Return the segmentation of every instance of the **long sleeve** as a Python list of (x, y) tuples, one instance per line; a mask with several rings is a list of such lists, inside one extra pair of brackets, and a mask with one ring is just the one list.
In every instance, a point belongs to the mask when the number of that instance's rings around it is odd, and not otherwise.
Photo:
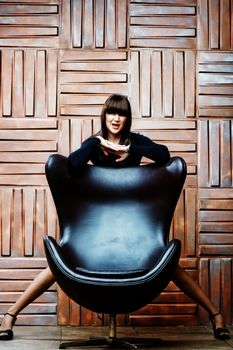
[(167, 147), (164, 145), (155, 143), (147, 137), (140, 134), (132, 134), (132, 140), (130, 148), (130, 152), (131, 154), (136, 156), (145, 157), (154, 161), (159, 165), (162, 165), (168, 162), (170, 158), (170, 154)]
[(80, 148), (70, 154), (68, 159), (70, 164), (73, 169), (76, 169), (88, 163), (88, 161), (92, 159), (93, 154), (97, 149), (100, 144), (100, 140), (96, 137), (92, 137), (90, 138), (89, 138), (82, 144)]

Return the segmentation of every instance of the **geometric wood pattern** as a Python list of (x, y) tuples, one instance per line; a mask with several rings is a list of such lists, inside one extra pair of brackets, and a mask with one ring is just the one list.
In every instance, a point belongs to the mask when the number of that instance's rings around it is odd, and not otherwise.
[[(182, 251), (180, 263), (202, 287), (217, 305), (222, 308), (228, 323), (232, 323), (233, 237), (233, 148), (232, 136), (233, 94), (232, 63), (233, 59), (232, 0), (129, 0), (14, 0), (0, 2), (0, 57), (1, 74), (0, 87), (0, 293), (0, 314), (4, 313), (40, 270), (46, 266), (42, 237), (48, 233), (59, 240), (59, 230), (56, 213), (44, 174), (44, 164), (52, 152), (66, 155), (78, 148), (85, 139), (100, 130), (99, 114), (103, 103), (112, 92), (127, 95), (132, 105), (133, 115), (132, 131), (144, 134), (156, 142), (165, 144), (173, 156), (182, 156), (187, 164), (187, 176), (184, 187), (176, 208), (170, 231), (171, 238), (179, 238), (182, 242)], [(132, 324), (137, 325), (191, 325), (208, 322), (206, 313), (171, 282), (163, 293), (150, 304), (130, 315), (117, 315), (118, 325)], [(18, 315), (18, 324), (56, 324), (56, 318), (61, 325), (105, 325), (109, 320), (75, 304), (55, 285)], [(143, 159), (142, 164), (148, 163), (148, 159)]]
[[(39, 272), (46, 267), (47, 263), (45, 258), (37, 257), (5, 257), (0, 259), (0, 313), (3, 314), (7, 311), (10, 305), (15, 302)], [(52, 325), (56, 325), (57, 321), (56, 313), (57, 295), (55, 284), (53, 285), (43, 294), (21, 312), (17, 319), (17, 324), (22, 325), (39, 325), (43, 324)]]
[(231, 120), (215, 120), (201, 120), (199, 123), (200, 127), (199, 138), (200, 138), (199, 145), (200, 149), (199, 156), (200, 165), (199, 163), (199, 187), (220, 187), (224, 188), (233, 186), (233, 156), (232, 152), (233, 146), (233, 142), (232, 138), (233, 132), (233, 124)]
[(232, 33), (233, 29), (232, 14), (232, 4), (231, 0), (219, 0), (215, 1), (201, 0), (197, 0), (199, 13), (198, 20), (198, 49), (201, 50), (211, 49), (232, 50), (233, 48), (233, 42)]
[(5, 238), (0, 241), (1, 256), (6, 257), (10, 256), (15, 257), (44, 257), (43, 237), (46, 233), (50, 233), (53, 237), (58, 237), (58, 227), (55, 208), (50, 193), (47, 188), (34, 188), (30, 186), (22, 188), (20, 187), (1, 187), (0, 192), (0, 219), (1, 217), (0, 236)]
[(2, 1), (0, 7), (1, 26), (0, 35), (0, 46), (23, 47), (52, 47), (57, 48), (59, 44), (59, 6), (61, 6), (61, 0), (55, 0), (51, 1), (47, 0), (38, 0), (34, 1), (24, 0), (17, 1), (13, 0), (14, 1)]
[(158, 118), (182, 118), (195, 116), (195, 73), (196, 69), (195, 58), (195, 52), (187, 50), (186, 51), (146, 50), (136, 51), (131, 49), (130, 70), (131, 75), (130, 94), (133, 114), (136, 116)]
[[(170, 120), (160, 119), (160, 120), (149, 118), (133, 118), (132, 129), (135, 132), (140, 132), (147, 136), (157, 143), (161, 143), (166, 145), (173, 156), (179, 155), (185, 159), (187, 166), (189, 176), (186, 180), (186, 184), (196, 187), (197, 183), (197, 138), (196, 121), (192, 120)], [(143, 158), (142, 162), (147, 162), (149, 161)]]
[(116, 52), (111, 51), (103, 52), (96, 51), (90, 52), (84, 51), (80, 52), (66, 50), (61, 51), (60, 74), (60, 82), (61, 86), (60, 95), (60, 115), (67, 115), (88, 116), (92, 115), (99, 116), (103, 104), (109, 94), (114, 93), (121, 93), (128, 95), (128, 88), (127, 84), (128, 80), (128, 71), (127, 52), (122, 51)]
[(1, 69), (2, 73), (1, 80), (1, 95), (0, 116), (7, 117), (34, 117), (43, 118), (56, 116), (57, 96), (57, 50), (29, 49), (21, 50), (23, 49), (1, 49)]
[(198, 77), (198, 94), (199, 116), (214, 117), (232, 117), (233, 111), (233, 78), (232, 74), (233, 70), (233, 53), (225, 52), (200, 52), (198, 59), (199, 63), (198, 68), (199, 72)]
[[(226, 321), (228, 324), (232, 322), (232, 308), (233, 304), (232, 299), (232, 288), (233, 284), (232, 273), (233, 266), (232, 257), (226, 257), (222, 258), (200, 258), (200, 283), (204, 291), (211, 299), (219, 309), (224, 310), (224, 314)], [(208, 316), (206, 312), (200, 307), (200, 321), (204, 323), (208, 322)]]
[(152, 1), (132, 0), (130, 6), (129, 14), (130, 18), (130, 47), (142, 47), (140, 48), (149, 47), (181, 48), (192, 49), (196, 48), (196, 0), (183, 0), (179, 1), (163, 0), (158, 2)]
[(62, 21), (62, 26), (63, 30), (61, 34), (61, 40), (60, 47), (72, 48), (99, 49), (106, 49), (127, 48), (127, 0), (96, 0), (95, 2), (91, 0), (77, 0), (73, 1), (67, 0), (63, 2), (62, 12), (63, 10)]
[(200, 197), (199, 210), (199, 255), (222, 255), (227, 256), (232, 255), (233, 249), (233, 190), (225, 189), (214, 189), (200, 189), (199, 193)]
[[(20, 295), (27, 287), (39, 272), (48, 265), (44, 256), (43, 237), (48, 231), (56, 239), (59, 237), (58, 232), (58, 225), (56, 212), (50, 192), (47, 188), (19, 187), (0, 187), (0, 249), (1, 253), (0, 264), (0, 313), (4, 314), (12, 303), (17, 300)], [(18, 324), (46, 324), (55, 325), (57, 321), (56, 313), (57, 293), (54, 285), (48, 291), (23, 310), (20, 314), (17, 321)]]
[(47, 119), (32, 118), (28, 119), (22, 118), (0, 118), (0, 185), (20, 185), (18, 186), (31, 185), (46, 186), (47, 182), (44, 175), (44, 164), (48, 157), (52, 153), (56, 153), (58, 148), (58, 141), (57, 120), (54, 118)]

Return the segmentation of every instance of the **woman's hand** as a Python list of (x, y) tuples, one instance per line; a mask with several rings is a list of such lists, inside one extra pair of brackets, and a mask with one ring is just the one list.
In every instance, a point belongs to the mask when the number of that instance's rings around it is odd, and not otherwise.
[(113, 153), (119, 156), (119, 157), (117, 160), (116, 158), (116, 162), (118, 162), (122, 161), (128, 157), (129, 153), (129, 146), (116, 144), (112, 142), (107, 140), (100, 136), (95, 136), (100, 139), (100, 144), (103, 151), (106, 156), (110, 153)]

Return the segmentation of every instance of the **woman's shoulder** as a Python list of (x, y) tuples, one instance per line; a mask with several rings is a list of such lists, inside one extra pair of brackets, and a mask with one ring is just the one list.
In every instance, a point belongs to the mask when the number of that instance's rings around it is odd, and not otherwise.
[(82, 142), (82, 145), (91, 144), (99, 144), (100, 142), (99, 138), (94, 135), (93, 135), (89, 137)]
[(133, 132), (131, 132), (130, 135), (130, 142), (133, 143), (144, 143), (148, 141), (149, 141), (151, 140), (147, 137), (139, 133)]

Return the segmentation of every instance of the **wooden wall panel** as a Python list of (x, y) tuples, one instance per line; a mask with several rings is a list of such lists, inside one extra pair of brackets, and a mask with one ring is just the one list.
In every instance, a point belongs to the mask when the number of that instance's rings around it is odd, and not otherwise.
[(127, 48), (128, 42), (127, 24), (128, 0), (77, 0), (73, 1), (67, 0), (62, 2), (62, 26), (60, 47), (65, 48), (104, 49), (116, 49)]
[(204, 51), (199, 53), (198, 62), (199, 62), (198, 67), (199, 74), (198, 75), (198, 112), (200, 117), (232, 117), (233, 111), (233, 78), (232, 74), (233, 70), (233, 52), (208, 52)]
[[(232, 257), (219, 258), (200, 258), (200, 282), (204, 291), (214, 302), (220, 310), (224, 310), (224, 315), (228, 324), (232, 322)], [(208, 322), (208, 316), (204, 310), (200, 307), (200, 322), (204, 323)]]
[(1, 94), (0, 117), (35, 117), (40, 118), (55, 117), (57, 113), (57, 67), (58, 63), (57, 60), (58, 52), (54, 50), (32, 49), (1, 49), (1, 70), (2, 74), (1, 83)]
[[(40, 271), (47, 265), (44, 255), (43, 236), (48, 233), (57, 239), (58, 237), (58, 225), (56, 211), (50, 193), (47, 188), (19, 187), (0, 187), (0, 293), (0, 313), (3, 314), (7, 311), (11, 303), (17, 300), (19, 296), (26, 288)], [(55, 286), (52, 286), (46, 293), (26, 308), (22, 312), (18, 318), (17, 324), (46, 324), (55, 325), (57, 321), (56, 312), (57, 299)]]
[[(180, 156), (184, 158), (187, 164), (188, 173), (189, 175), (185, 183), (196, 188), (197, 180), (197, 138), (196, 121), (192, 120), (156, 120), (144, 118), (133, 118), (132, 129), (135, 132), (139, 132), (149, 137), (156, 142), (161, 143), (166, 145), (173, 156)], [(147, 162), (149, 161), (143, 158), (142, 162)]]
[(191, 51), (143, 50), (137, 51), (131, 50), (130, 65), (130, 73), (131, 77), (130, 86), (130, 96), (133, 114), (140, 117), (163, 118), (187, 118), (195, 116), (195, 72), (196, 68), (195, 57), (195, 53)]
[(44, 175), (44, 164), (48, 157), (52, 153), (56, 153), (58, 148), (58, 144), (57, 119), (34, 119), (27, 120), (24, 118), (0, 118), (0, 185), (44, 185), (48, 185)]
[(60, 125), (60, 144), (59, 153), (63, 154), (63, 155), (67, 156), (73, 151), (80, 147), (82, 142), (89, 137), (94, 134), (93, 127), (93, 120), (91, 119), (83, 119), (65, 118), (67, 119), (62, 119)]
[(165, 0), (157, 2), (153, 1), (131, 0), (130, 3), (129, 15), (130, 19), (130, 47), (133, 48), (137, 47), (144, 48), (160, 47), (171, 48), (179, 48), (192, 49), (196, 48), (196, 0), (183, 0), (177, 1)]
[(110, 93), (122, 93), (128, 95), (128, 57), (127, 52), (123, 51), (115, 52), (111, 51), (103, 52), (88, 52), (84, 51), (80, 52), (66, 50), (61, 52), (60, 73), (60, 84), (61, 88), (60, 93), (60, 115), (94, 116), (99, 116), (104, 102)]
[(199, 140), (200, 153), (199, 160), (199, 166), (200, 170), (199, 175), (199, 187), (230, 187), (232, 192), (233, 180), (233, 160), (231, 151), (233, 147), (232, 135), (233, 125), (231, 120), (201, 120), (199, 123), (200, 127)]
[(60, 26), (59, 12), (60, 0), (42, 0), (34, 1), (24, 0), (14, 1), (2, 0), (0, 6), (0, 20), (1, 24), (0, 31), (0, 46), (23, 47), (51, 47), (58, 48), (59, 44), (59, 24)]
[(218, 255), (227, 256), (232, 255), (233, 249), (233, 189), (222, 189), (200, 189), (199, 216), (199, 255)]
[(231, 0), (217, 0), (213, 1), (203, 0), (197, 0), (198, 5), (199, 13), (197, 24), (198, 30), (198, 50), (204, 50), (209, 49), (232, 50), (233, 46), (232, 31), (233, 33), (232, 18), (232, 4)]

